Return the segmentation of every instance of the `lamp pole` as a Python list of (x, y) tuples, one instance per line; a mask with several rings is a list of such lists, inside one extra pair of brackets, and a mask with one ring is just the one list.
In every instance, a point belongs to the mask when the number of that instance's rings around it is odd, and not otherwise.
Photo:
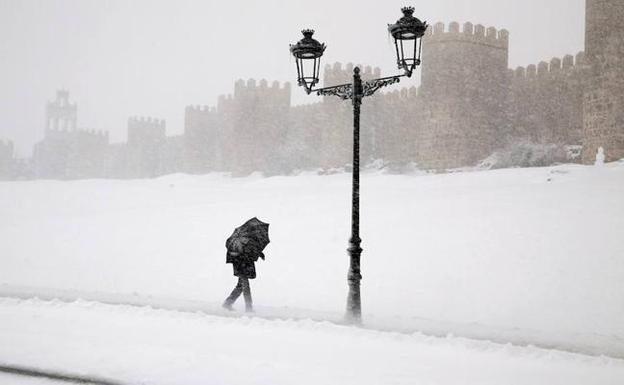
[[(379, 89), (399, 82), (402, 77), (411, 77), (414, 69), (420, 64), (421, 40), (427, 28), (427, 24), (412, 16), (414, 8), (406, 7), (402, 9), (404, 16), (395, 24), (389, 25), (388, 29), (394, 38), (397, 56), (397, 63), (399, 68), (404, 70), (404, 74), (365, 81), (361, 79), (359, 66), (354, 68), (353, 79), (350, 83), (317, 89), (313, 88), (319, 81), (320, 59), (327, 47), (312, 38), (314, 30), (303, 30), (304, 39), (289, 48), (296, 59), (299, 85), (304, 87), (308, 94), (314, 92), (319, 96), (333, 95), (345, 100), (351, 100), (353, 107), (353, 160), (352, 183), (351, 232), (348, 250), (350, 261), (348, 279), (349, 290), (348, 294), (346, 319), (348, 323), (361, 324), (361, 305), (360, 286), (362, 278), (360, 264), (362, 249), (359, 228), (360, 178), (360, 113), (362, 101), (364, 97), (373, 95)], [(304, 73), (305, 68), (311, 69), (313, 73)]]
[(379, 89), (399, 82), (401, 77), (410, 76), (406, 74), (372, 80), (363, 82), (360, 75), (360, 67), (354, 67), (352, 83), (313, 90), (320, 96), (332, 95), (337, 96), (344, 100), (351, 99), (353, 107), (353, 152), (352, 185), (351, 226), (351, 235), (348, 250), (350, 261), (348, 279), (349, 290), (347, 300), (347, 306), (346, 321), (355, 324), (361, 324), (361, 301), (360, 288), (362, 278), (360, 264), (362, 250), (359, 228), (360, 212), (359, 208), (360, 198), (360, 114), (363, 97), (371, 96)]
[(353, 108), (353, 156), (352, 179), (352, 204), (351, 233), (350, 244), (348, 250), (350, 257), (350, 265), (348, 277), (349, 287), (349, 291), (347, 305), (347, 316), (350, 317), (350, 321), (357, 322), (361, 322), (361, 309), (360, 282), (362, 278), (360, 267), (360, 259), (362, 251), (361, 244), (361, 239), (359, 235), (359, 202), (360, 194), (359, 190), (360, 184), (359, 178), (360, 168), (360, 155), (359, 151), (360, 129), (360, 109), (362, 101), (362, 84), (359, 67), (355, 67), (353, 77), (353, 88), (354, 92), (352, 100)]

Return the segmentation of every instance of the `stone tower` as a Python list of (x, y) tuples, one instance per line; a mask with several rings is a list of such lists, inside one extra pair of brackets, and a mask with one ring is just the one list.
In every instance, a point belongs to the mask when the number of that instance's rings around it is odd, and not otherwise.
[(606, 161), (612, 161), (624, 158), (624, 0), (586, 0), (586, 33), (585, 40), (588, 69), (588, 80), (583, 103), (584, 114), (583, 131), (583, 162), (589, 164), (593, 163), (599, 148), (603, 147)]
[(128, 135), (127, 146), (127, 176), (132, 177), (153, 177), (162, 175), (164, 167), (163, 164), (163, 155), (166, 138), (166, 121), (149, 117), (132, 117), (128, 119), (127, 130)]
[(77, 115), (77, 107), (75, 103), (69, 103), (69, 92), (66, 90), (58, 90), (56, 93), (56, 99), (48, 103), (46, 107), (46, 134), (51, 130), (65, 130), (72, 131), (76, 129)]
[(585, 39), (586, 53), (591, 61), (594, 58), (605, 54), (608, 49), (609, 44), (615, 39), (621, 39), (624, 35), (624, 30), (622, 26), (624, 22), (624, 3), (620, 0), (586, 0), (586, 24)]
[(287, 133), (288, 112), (291, 105), (291, 83), (284, 83), (281, 87), (278, 81), (270, 84), (263, 78), (258, 84), (253, 78), (246, 81), (238, 80), (235, 84), (234, 95), (220, 96), (216, 112), (223, 114), (222, 119), (220, 150), (222, 154), (221, 161), (237, 175), (245, 175), (261, 169), (269, 174), (276, 173), (282, 166), (282, 160), (274, 149), (283, 146), (283, 140)]
[(47, 103), (46, 108), (45, 134), (43, 139), (35, 145), (33, 153), (33, 167), (35, 175), (40, 178), (63, 179), (77, 179), (89, 177), (104, 177), (104, 163), (109, 140), (108, 133), (82, 129), (77, 129), (77, 104), (69, 101), (69, 92), (65, 90), (57, 90), (55, 100)]
[(428, 30), (423, 42), (423, 56), (421, 93), (426, 114), (423, 118), (426, 123), (422, 128), (422, 132), (416, 140), (417, 158), (426, 160), (418, 164), (424, 168), (453, 168), (474, 164), (488, 156), (498, 147), (508, 125), (505, 116), (509, 78), (508, 67), (508, 50), (509, 32), (465, 22), (462, 31), (458, 22), (451, 22), (446, 30), (444, 23), (438, 23)]

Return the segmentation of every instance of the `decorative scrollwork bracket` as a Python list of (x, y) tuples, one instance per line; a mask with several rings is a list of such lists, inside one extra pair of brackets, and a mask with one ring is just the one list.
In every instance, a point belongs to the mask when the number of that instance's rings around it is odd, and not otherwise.
[(378, 90), (382, 88), (390, 85), (395, 84), (400, 82), (400, 76), (393, 76), (395, 77), (384, 78), (367, 81), (363, 82), (363, 96), (370, 96), (374, 94)]
[[(406, 75), (399, 75), (397, 76), (389, 77), (371, 80), (362, 82), (362, 95), (355, 95), (360, 97), (371, 96), (378, 90), (384, 87), (394, 84), (399, 83), (401, 77)], [(312, 90), (319, 96), (336, 96), (343, 100), (353, 99), (354, 95), (353, 90), (353, 84), (349, 83), (330, 87), (323, 88), (316, 90)]]
[(345, 84), (332, 87), (323, 88), (316, 91), (318, 96), (336, 96), (344, 100), (352, 99), (353, 95), (353, 88), (352, 84)]

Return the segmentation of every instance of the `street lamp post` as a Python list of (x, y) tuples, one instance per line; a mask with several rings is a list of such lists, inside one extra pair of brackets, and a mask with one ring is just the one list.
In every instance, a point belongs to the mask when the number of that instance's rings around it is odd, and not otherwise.
[(399, 82), (401, 77), (410, 77), (415, 69), (420, 63), (422, 40), (428, 25), (413, 16), (414, 7), (402, 7), (403, 17), (394, 24), (388, 25), (388, 31), (393, 36), (396, 50), (398, 68), (403, 70), (404, 74), (365, 81), (361, 80), (359, 67), (354, 68), (353, 79), (351, 83), (316, 89), (313, 87), (319, 82), (320, 60), (327, 47), (313, 38), (314, 31), (309, 29), (301, 31), (305, 37), (296, 44), (290, 46), (290, 50), (296, 60), (298, 79), (298, 85), (304, 87), (308, 94), (315, 92), (318, 96), (334, 95), (344, 100), (351, 99), (353, 107), (353, 156), (352, 189), (351, 234), (348, 251), (350, 258), (350, 264), (348, 276), (349, 291), (347, 303), (347, 321), (357, 324), (361, 323), (361, 313), (360, 282), (362, 278), (360, 267), (360, 258), (362, 251), (359, 230), (359, 183), (360, 161), (359, 150), (360, 128), (360, 108), (364, 97), (373, 95), (379, 89)]

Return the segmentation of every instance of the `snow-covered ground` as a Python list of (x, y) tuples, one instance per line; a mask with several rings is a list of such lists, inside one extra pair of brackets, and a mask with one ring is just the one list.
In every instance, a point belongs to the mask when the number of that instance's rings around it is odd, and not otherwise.
[[(507, 341), (624, 357), (624, 162), (597, 167), (570, 165), (542, 168), (432, 175), (402, 176), (371, 172), (362, 174), (361, 233), (363, 240), (362, 270), (364, 277), (362, 291), (365, 323), (383, 330), (416, 331)], [(266, 250), (267, 260), (257, 265), (259, 278), (251, 283), (259, 315), (339, 320), (345, 305), (348, 258), (345, 251), (350, 227), (350, 174), (231, 178), (221, 174), (201, 176), (173, 175), (151, 180), (115, 180), (0, 182), (0, 294), (56, 293), (95, 300), (110, 298), (161, 303), (196, 304), (215, 311), (236, 282), (225, 262), (225, 240), (235, 227), (254, 215), (269, 223), (272, 242)]]
[(234, 384), (243, 385), (339, 384), (344, 385), (413, 384), (546, 385), (620, 385), (624, 379), (624, 361), (601, 357), (594, 357), (530, 348), (521, 348), (454, 338), (441, 339), (417, 334), (410, 335), (366, 330), (312, 321), (274, 321), (257, 318), (228, 318), (199, 314), (104, 305), (88, 302), (66, 303), (0, 299), (0, 358), (9, 364), (24, 364), (57, 372), (65, 371), (87, 377), (94, 376), (127, 384), (174, 385)]

